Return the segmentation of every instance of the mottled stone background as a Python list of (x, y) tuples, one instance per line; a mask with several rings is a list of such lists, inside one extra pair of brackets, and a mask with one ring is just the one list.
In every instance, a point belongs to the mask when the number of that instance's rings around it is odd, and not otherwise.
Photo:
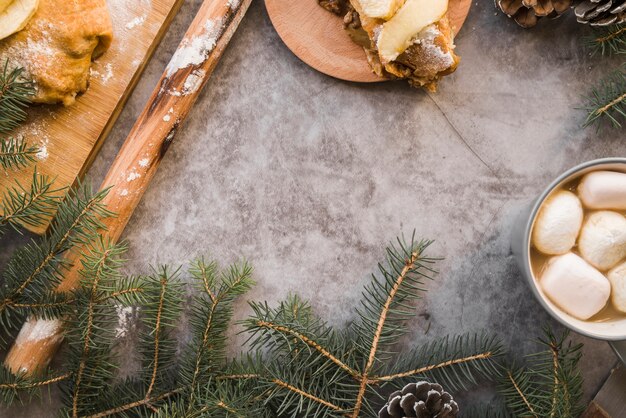
[[(491, 0), (474, 3), (466, 24), (456, 40), (462, 63), (457, 72), (443, 81), (436, 95), (413, 89), (401, 82), (361, 85), (334, 80), (307, 67), (285, 47), (271, 26), (262, 1), (255, 0), (223, 59), (160, 168), (124, 235), (130, 241), (129, 272), (145, 272), (151, 263), (181, 264), (196, 255), (208, 254), (225, 264), (244, 257), (254, 265), (257, 285), (249, 298), (276, 302), (293, 291), (310, 300), (317, 314), (340, 327), (353, 319), (361, 288), (383, 255), (384, 244), (403, 232), (437, 240), (430, 253), (446, 257), (439, 265), (440, 272), (418, 310), (431, 316), (416, 320), (410, 345), (449, 333), (484, 330), (499, 334), (515, 353), (527, 353), (536, 348), (533, 342), (544, 324), (553, 322), (537, 303), (516, 268), (509, 246), (511, 227), (521, 207), (540, 192), (559, 173), (581, 162), (601, 157), (626, 155), (623, 131), (581, 129), (584, 112), (576, 109), (593, 82), (622, 61), (589, 56), (580, 39), (585, 30), (570, 17), (543, 22), (535, 30), (523, 30), (495, 10)], [(97, 182), (101, 180), (201, 2), (187, 0), (89, 174)], [(587, 398), (596, 392), (617, 360), (606, 343), (574, 336), (585, 344), (583, 365)], [(2, 412), (2, 416), (50, 416), (48, 404)], [(13, 236), (1, 242), (6, 255), (21, 238)], [(249, 313), (244, 301), (238, 305), (238, 319)], [(231, 349), (236, 353), (243, 338), (234, 336)]]

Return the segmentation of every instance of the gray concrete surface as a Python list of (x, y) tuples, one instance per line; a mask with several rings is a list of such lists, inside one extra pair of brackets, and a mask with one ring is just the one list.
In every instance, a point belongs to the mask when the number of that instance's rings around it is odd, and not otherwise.
[[(342, 82), (315, 72), (292, 55), (273, 30), (261, 0), (255, 1), (213, 77), (162, 164), (124, 235), (131, 243), (129, 272), (142, 272), (152, 263), (183, 263), (195, 255), (208, 254), (225, 263), (245, 257), (254, 265), (257, 285), (249, 298), (274, 302), (295, 291), (308, 300), (322, 317), (341, 327), (353, 318), (362, 287), (382, 256), (385, 243), (403, 232), (437, 240), (430, 253), (446, 257), (418, 310), (430, 314), (430, 325), (420, 318), (408, 345), (449, 333), (482, 330), (498, 333), (517, 355), (530, 352), (543, 324), (554, 324), (533, 297), (515, 266), (509, 247), (510, 228), (519, 209), (564, 170), (583, 161), (601, 157), (626, 155), (624, 131), (581, 129), (584, 112), (576, 109), (590, 82), (617, 66), (621, 60), (587, 56), (581, 40), (582, 27), (569, 16), (526, 32), (498, 12), (490, 0), (476, 2), (456, 42), (462, 62), (457, 72), (443, 81), (437, 94), (411, 89), (402, 82), (365, 85)], [(98, 182), (109, 166), (200, 3), (187, 0), (89, 174)], [(587, 399), (595, 393), (617, 360), (606, 344), (574, 335), (574, 339), (585, 343), (583, 366)], [(5, 410), (4, 416), (49, 416), (47, 405)], [(236, 315), (244, 318), (248, 308), (241, 302)], [(237, 352), (242, 338), (232, 338), (232, 349)]]

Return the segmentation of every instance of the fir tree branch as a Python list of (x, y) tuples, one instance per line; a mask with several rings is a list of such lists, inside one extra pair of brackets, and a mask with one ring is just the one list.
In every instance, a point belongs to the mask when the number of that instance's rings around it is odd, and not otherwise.
[(23, 137), (10, 137), (4, 140), (0, 139), (0, 165), (5, 171), (9, 169), (18, 169), (23, 168), (36, 161), (36, 154), (40, 151), (38, 147), (34, 146), (29, 146)]
[(25, 225), (33, 227), (39, 227), (50, 218), (60, 202), (61, 198), (59, 194), (63, 189), (52, 189), (53, 181), (47, 176), (41, 175), (35, 169), (29, 189), (23, 187), (18, 181), (14, 186), (3, 193), (1, 206), (2, 214), (0, 217), (0, 236), (4, 226), (9, 225), (19, 232), (19, 227)]
[(133, 409), (167, 399), (176, 395), (183, 391), (186, 388), (180, 388), (149, 398), (145, 398), (140, 400), (113, 408), (94, 414), (84, 416), (84, 418), (102, 418), (121, 413)]
[[(196, 343), (197, 348), (194, 365), (190, 375), (189, 384), (191, 388), (195, 388), (202, 373), (211, 371), (214, 362), (207, 363), (206, 359), (210, 356), (219, 359), (224, 357), (223, 353), (225, 348), (223, 334), (225, 327), (232, 316), (232, 304), (236, 297), (247, 292), (252, 285), (251, 277), (252, 269), (248, 264), (244, 263), (240, 266), (234, 265), (228, 273), (221, 278), (219, 287), (216, 292), (211, 289), (216, 281), (216, 263), (207, 264), (201, 258), (190, 271), (195, 279), (201, 281), (209, 299), (209, 305), (207, 311), (196, 315), (198, 325), (204, 319), (204, 327), (201, 338)], [(188, 401), (191, 406), (194, 402), (195, 391), (192, 391)], [(208, 353), (211, 346), (213, 353)]]
[(82, 388), (81, 385), (93, 342), (92, 330), (94, 326), (94, 315), (98, 299), (98, 287), (103, 277), (106, 272), (107, 266), (112, 258), (120, 254), (120, 250), (102, 242), (100, 242), (100, 249), (96, 249), (93, 253), (95, 257), (84, 264), (92, 264), (86, 268), (90, 275), (90, 295), (87, 310), (86, 328), (83, 334), (83, 346), (81, 358), (75, 376), (73, 388), (72, 403), (72, 416), (75, 418), (79, 417), (79, 400)]
[(10, 260), (4, 272), (4, 285), (0, 290), (0, 326), (8, 331), (21, 322), (24, 316), (15, 311), (14, 303), (38, 303), (45, 300), (60, 282), (62, 277), (68, 266), (62, 255), (69, 250), (96, 239), (98, 233), (104, 226), (100, 219), (112, 215), (101, 203), (107, 191), (91, 195), (89, 188), (83, 187), (70, 192), (67, 197), (58, 207), (57, 214), (50, 228), (51, 232), (36, 242), (34, 241), (17, 251)]
[(533, 418), (540, 418), (535, 411), (534, 407), (532, 405), (529, 400), (529, 396), (527, 396), (522, 388), (522, 383), (517, 381), (519, 378), (511, 371), (507, 371), (507, 377), (513, 388), (515, 393), (521, 401), (527, 412), (527, 414), (522, 414), (523, 417), (530, 413)]
[(622, 127), (621, 123), (626, 117), (626, 66), (622, 66), (605, 79), (601, 81), (599, 85), (593, 89), (590, 96), (586, 100), (586, 105), (582, 108), (589, 112), (583, 126), (586, 127), (595, 124), (599, 127), (599, 122), (603, 120), (607, 120), (616, 128)]
[(545, 347), (544, 351), (528, 356), (529, 366), (524, 368), (514, 367), (509, 367), (503, 380), (499, 385), (499, 389), (512, 413), (518, 416), (548, 417), (571, 418), (578, 417), (584, 408), (580, 402), (582, 398), (582, 379), (578, 366), (580, 359), (580, 345), (576, 345), (566, 342), (567, 332), (559, 336), (555, 336), (550, 330), (545, 329), (546, 337), (539, 340), (540, 344)]
[(591, 51), (592, 55), (598, 54), (610, 56), (616, 54), (622, 54), (626, 53), (626, 25), (615, 25), (604, 28), (594, 28), (594, 32), (593, 35), (585, 38), (585, 44)]
[(330, 402), (320, 398), (310, 393), (296, 387), (288, 383), (278, 379), (272, 379), (269, 381), (279, 387), (283, 388), (296, 394), (299, 396), (306, 398), (310, 400), (326, 407), (335, 411), (342, 411), (342, 408)]
[[(422, 291), (420, 278), (425, 276), (418, 270), (422, 267), (421, 261), (423, 252), (430, 243), (426, 242), (415, 245), (414, 233), (409, 246), (398, 238), (399, 251), (392, 247), (388, 248), (388, 261), (391, 268), (396, 274), (395, 280), (391, 273), (379, 265), (382, 275), (385, 279), (383, 295), (376, 291), (376, 287), (382, 287), (375, 278), (373, 284), (374, 289), (370, 292), (374, 301), (385, 301), (381, 302), (375, 302), (371, 312), (378, 312), (378, 318), (375, 323), (375, 329), (372, 336), (367, 361), (361, 375), (360, 383), (351, 418), (358, 418), (361, 410), (371, 373), (377, 357), (380, 342), (387, 342), (384, 332), (388, 316), (392, 315), (396, 309), (402, 308), (403, 301), (413, 293)], [(364, 323), (374, 323), (370, 317), (360, 314)], [(401, 316), (404, 312), (400, 311), (396, 314)]]
[(161, 324), (168, 281), (167, 282), (166, 275), (160, 282), (160, 288), (154, 331), (154, 353), (152, 362), (153, 366), (149, 384), (146, 393), (145, 398), (149, 400), (155, 385), (159, 368), (159, 348), (162, 329)]
[[(396, 384), (409, 383), (402, 381), (409, 377), (413, 380), (417, 376), (433, 382), (436, 382), (451, 390), (467, 390), (471, 386), (476, 384), (482, 379), (491, 381), (501, 378), (502, 372), (499, 360), (502, 356), (503, 350), (500, 342), (497, 338), (487, 335), (463, 334), (458, 336), (436, 339), (412, 350), (390, 366), (390, 370), (380, 380), (384, 382), (391, 378), (401, 381)], [(373, 376), (372, 380), (377, 381)]]
[(473, 362), (479, 360), (485, 360), (493, 358), (496, 354), (490, 351), (457, 359), (445, 361), (437, 364), (430, 365), (407, 371), (379, 377), (372, 377), (369, 381), (370, 384), (376, 384), (382, 381), (391, 381), (397, 379), (409, 377), (426, 373), (434, 370), (461, 364)]
[(21, 400), (24, 394), (32, 396), (40, 392), (44, 388), (70, 378), (70, 373), (60, 374), (50, 374), (44, 373), (33, 376), (16, 375), (4, 367), (0, 367), (0, 398), (5, 406), (13, 404), (15, 400)]
[(350, 367), (335, 356), (327, 349), (325, 348), (319, 343), (303, 334), (291, 328), (274, 324), (266, 321), (256, 321), (256, 326), (260, 328), (264, 328), (288, 335), (293, 337), (317, 351), (323, 356), (335, 364), (356, 379), (360, 381), (361, 377), (356, 370)]
[(67, 373), (62, 375), (35, 381), (16, 383), (0, 383), (0, 390), (4, 390), (8, 389), (15, 390), (24, 390), (38, 388), (60, 382), (60, 381), (68, 379), (72, 374)]
[(25, 109), (30, 102), (30, 98), (35, 94), (35, 89), (33, 83), (24, 79), (22, 75), (24, 69), (18, 68), (10, 70), (8, 60), (5, 60), (4, 67), (0, 73), (0, 133), (5, 133), (11, 131), (26, 119), (26, 114)]

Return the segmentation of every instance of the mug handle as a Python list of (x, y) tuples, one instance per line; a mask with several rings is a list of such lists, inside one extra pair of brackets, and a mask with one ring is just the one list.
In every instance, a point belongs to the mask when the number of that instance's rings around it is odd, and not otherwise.
[(626, 364), (626, 341), (617, 341), (613, 342), (610, 342), (610, 344), (613, 349), (618, 357), (625, 366)]

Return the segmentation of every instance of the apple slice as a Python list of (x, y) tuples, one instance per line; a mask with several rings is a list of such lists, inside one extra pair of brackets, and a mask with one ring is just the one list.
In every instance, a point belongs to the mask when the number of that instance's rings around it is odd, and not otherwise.
[(403, 5), (405, 0), (356, 0), (352, 3), (360, 14), (372, 18), (377, 18), (386, 20), (390, 19), (399, 8)]
[(448, 8), (448, 0), (407, 0), (394, 16), (388, 21), (383, 24), (379, 31), (377, 45), (381, 60), (385, 64), (394, 60), (411, 45), (414, 38), (426, 27), (440, 20), (445, 14)]
[[(3, 39), (23, 29), (36, 12), (39, 5), (39, 0), (13, 0), (4, 11), (0, 12), (0, 39)], [(0, 0), (1, 4), (3, 0)]]

